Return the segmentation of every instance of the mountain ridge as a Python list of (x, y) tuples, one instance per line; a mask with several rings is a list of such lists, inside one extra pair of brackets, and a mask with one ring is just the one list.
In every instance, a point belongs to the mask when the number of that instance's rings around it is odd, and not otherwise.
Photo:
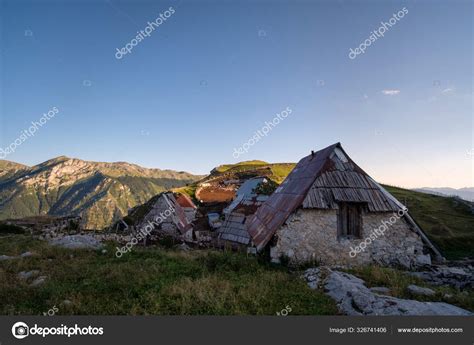
[(82, 215), (84, 228), (100, 229), (105, 227), (116, 219), (127, 213), (128, 209), (144, 202), (153, 196), (163, 191), (174, 188), (184, 186), (203, 177), (180, 171), (144, 168), (138, 165), (125, 162), (92, 162), (64, 156), (59, 156), (30, 167), (7, 161), (0, 161), (0, 219), (45, 215), (63, 216), (68, 215)]

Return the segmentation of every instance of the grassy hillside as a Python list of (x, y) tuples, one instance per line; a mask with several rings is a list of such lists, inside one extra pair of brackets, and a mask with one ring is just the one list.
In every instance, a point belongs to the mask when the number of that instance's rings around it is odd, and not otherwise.
[[(35, 256), (0, 262), (0, 315), (41, 315), (56, 306), (58, 315), (275, 315), (287, 307), (292, 308), (288, 315), (338, 315), (335, 302), (326, 295), (321, 287), (312, 291), (301, 278), (302, 270), (291, 271), (284, 267), (270, 264), (255, 257), (232, 252), (201, 250), (186, 252), (160, 247), (137, 247), (120, 258), (115, 257), (115, 243), (107, 244), (107, 251), (71, 250), (49, 246), (46, 242), (33, 239), (26, 235), (11, 234), (3, 237), (0, 232), (0, 253), (15, 256), (27, 251), (34, 252)], [(432, 286), (399, 270), (370, 266), (349, 271), (366, 281), (367, 286), (387, 286), (395, 297), (451, 303), (470, 310), (474, 308), (472, 291), (458, 291), (453, 288), (441, 286)], [(45, 283), (36, 287), (29, 286), (32, 280), (24, 281), (18, 277), (19, 272), (37, 270), (41, 276), (46, 276)], [(411, 296), (406, 290), (409, 283), (434, 289), (436, 295), (428, 297)]]
[[(0, 239), (0, 254), (17, 255), (27, 250), (41, 254), (19, 260), (0, 262), (0, 315), (39, 315), (56, 306), (60, 315), (258, 315), (275, 315), (287, 306), (292, 307), (291, 315), (332, 315), (337, 313), (335, 303), (322, 292), (309, 289), (297, 273), (290, 273), (285, 268), (271, 265), (256, 258), (236, 253), (205, 251), (182, 252), (153, 247), (144, 249), (138, 247), (121, 258), (115, 258), (115, 246), (110, 243), (105, 254), (100, 251), (72, 250), (51, 247), (45, 243), (22, 235), (12, 235), (6, 240)], [(16, 276), (20, 271), (38, 270), (48, 278), (43, 285), (33, 288)], [(70, 301), (69, 305), (63, 304), (64, 299)]]
[(258, 160), (252, 160), (250, 161), (243, 161), (238, 163), (232, 164), (227, 164), (221, 165), (215, 168), (214, 170), (219, 173), (222, 173), (234, 168), (238, 167), (242, 167), (253, 168), (261, 166), (269, 165), (269, 163), (264, 161)]
[(459, 259), (465, 257), (474, 257), (474, 209), (473, 204), (453, 197), (445, 197), (427, 194), (389, 186), (384, 186), (387, 190), (408, 207), (410, 213), (416, 221), (427, 234), (432, 241), (437, 245), (448, 259)]
[(278, 183), (281, 183), (296, 165), (295, 163), (269, 163), (262, 161), (254, 160), (256, 161), (246, 161), (233, 164), (222, 165), (214, 169), (211, 173), (210, 177), (215, 177), (223, 174), (230, 175), (236, 175), (244, 173), (250, 173), (265, 170), (269, 170), (268, 177)]

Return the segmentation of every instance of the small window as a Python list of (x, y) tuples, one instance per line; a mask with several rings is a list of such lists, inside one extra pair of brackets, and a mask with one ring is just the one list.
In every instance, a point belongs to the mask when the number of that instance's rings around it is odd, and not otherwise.
[(353, 238), (361, 238), (362, 232), (362, 205), (357, 203), (339, 203), (338, 224), (338, 237)]

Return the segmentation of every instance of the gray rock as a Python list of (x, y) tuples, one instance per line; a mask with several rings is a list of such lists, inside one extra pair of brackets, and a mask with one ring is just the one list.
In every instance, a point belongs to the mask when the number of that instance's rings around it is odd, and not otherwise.
[(364, 281), (352, 275), (346, 273), (334, 271), (330, 273), (326, 280), (324, 285), (326, 293), (335, 300), (341, 312), (348, 315), (473, 315), (470, 311), (442, 302), (421, 302), (413, 300), (401, 299), (389, 296), (385, 296), (376, 294), (371, 291), (365, 286)]
[(459, 289), (472, 288), (474, 285), (474, 272), (469, 266), (463, 267), (433, 266), (430, 271), (416, 272), (410, 272), (409, 274), (430, 283), (431, 284), (437, 286), (444, 285), (448, 285)]
[(52, 239), (52, 240), (48, 242), (52, 245), (70, 249), (93, 249), (95, 250), (103, 248), (103, 244), (90, 235), (69, 235), (61, 238)]
[(46, 280), (47, 277), (45, 276), (40, 276), (34, 280), (30, 285), (32, 287), (36, 287), (43, 284)]
[(389, 294), (391, 290), (389, 288), (385, 287), (373, 287), (369, 289), (371, 290), (370, 291), (374, 293), (381, 294)]
[(62, 301), (60, 305), (66, 307), (73, 305), (73, 302), (69, 300), (65, 300), (63, 301)]
[(191, 249), (187, 244), (183, 243), (179, 245), (178, 244), (177, 249), (182, 251), (186, 251), (186, 252), (191, 250)]
[(464, 269), (456, 267), (444, 267), (439, 269), (440, 273), (447, 277), (457, 277), (464, 278), (469, 276), (471, 275), (464, 270)]
[(38, 275), (39, 275), (40, 271), (38, 270), (34, 270), (30, 271), (23, 271), (18, 273), (18, 278), (22, 280), (27, 280)]
[(33, 253), (28, 251), (29, 252), (25, 252), (20, 255), (20, 257), (24, 258), (26, 257), (30, 257), (34, 255)]
[(409, 285), (407, 288), (408, 292), (409, 292), (414, 295), (425, 296), (431, 296), (435, 295), (435, 291), (431, 289), (427, 288), (420, 287), (415, 285)]
[(0, 255), (0, 261), (4, 261), (14, 259), (15, 257), (4, 255)]
[(411, 262), (410, 258), (405, 255), (399, 255), (401, 256), (397, 257), (397, 264), (402, 267), (406, 269), (410, 269), (411, 267)]
[(420, 255), (416, 256), (415, 261), (415, 265), (418, 267), (422, 267), (431, 266), (431, 258), (429, 254), (425, 254), (427, 255)]

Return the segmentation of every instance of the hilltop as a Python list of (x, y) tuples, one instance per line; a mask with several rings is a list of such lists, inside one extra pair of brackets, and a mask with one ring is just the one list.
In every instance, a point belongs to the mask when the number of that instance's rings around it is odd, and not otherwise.
[(178, 188), (173, 191), (177, 192), (186, 193), (195, 200), (207, 203), (212, 202), (226, 202), (230, 200), (234, 197), (235, 191), (242, 182), (252, 177), (263, 176), (279, 184), (283, 182), (286, 177), (296, 165), (295, 163), (270, 163), (258, 160), (246, 161), (233, 164), (226, 164), (218, 166), (211, 170), (210, 174), (204, 178), (194, 183), (182, 188)]

